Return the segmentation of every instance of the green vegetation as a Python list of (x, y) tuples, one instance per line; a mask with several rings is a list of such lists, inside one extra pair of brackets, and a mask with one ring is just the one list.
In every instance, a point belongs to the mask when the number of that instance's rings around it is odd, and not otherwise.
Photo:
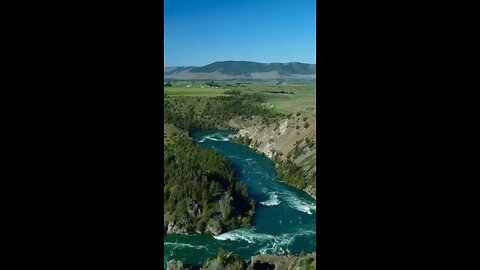
[(224, 270), (254, 270), (277, 269), (293, 269), (312, 270), (316, 269), (316, 253), (306, 254), (303, 251), (299, 256), (281, 255), (260, 255), (251, 257), (253, 262), (249, 263), (243, 261), (239, 255), (220, 249), (216, 258), (211, 260), (205, 261), (201, 267), (198, 265), (183, 265), (181, 262), (172, 260), (168, 262), (167, 270), (177, 270), (196, 269), (205, 270), (209, 269)]
[(296, 112), (308, 108), (315, 107), (316, 103), (315, 97), (316, 93), (316, 82), (300, 83), (299, 82), (284, 84), (276, 84), (272, 82), (241, 82), (211, 82), (176, 82), (172, 85), (170, 81), (170, 87), (164, 86), (164, 94), (169, 97), (191, 96), (194, 97), (210, 97), (230, 95), (237, 95), (259, 94), (264, 97), (264, 101), (274, 105), (273, 110), (277, 112), (287, 114)]
[(238, 96), (242, 93), (241, 92), (240, 90), (233, 89), (235, 90), (226, 90), (223, 92), (227, 95), (231, 95)]
[[(208, 129), (230, 129), (229, 122), (233, 119), (244, 121), (255, 119), (254, 123), (265, 125), (276, 122), (280, 119), (285, 119), (287, 115), (280, 113), (277, 106), (281, 103), (269, 103), (273, 100), (288, 99), (295, 109), (288, 112), (290, 116), (304, 107), (299, 105), (304, 98), (315, 92), (314, 84), (305, 84), (296, 86), (252, 83), (201, 83), (173, 82), (172, 86), (164, 87), (164, 125), (165, 129), (164, 140), (164, 209), (165, 229), (171, 233), (205, 233), (218, 234), (235, 228), (251, 226), (255, 205), (253, 200), (248, 199), (246, 187), (236, 180), (232, 170), (225, 159), (212, 151), (198, 147), (188, 136), (189, 132)], [(278, 174), (281, 179), (292, 186), (303, 189), (307, 186), (315, 186), (315, 173), (306, 173), (292, 161), (301, 151), (297, 149), (285, 162), (276, 157)], [(239, 138), (239, 142), (250, 145), (252, 138)], [(306, 140), (305, 145), (312, 148), (314, 142)], [(304, 129), (309, 126), (304, 117)], [(305, 96), (301, 91), (310, 92)], [(261, 142), (255, 141), (257, 148)], [(269, 104), (274, 104), (273, 110)]]
[(282, 160), (277, 152), (273, 157), (274, 162), (275, 160), (276, 166), (277, 174), (280, 179), (284, 182), (299, 189), (303, 190), (308, 187), (316, 189), (316, 172), (305, 172), (304, 167), (306, 168), (314, 166), (315, 162), (315, 159), (306, 159), (300, 164), (296, 164), (293, 160), (297, 159), (300, 155), (309, 149), (315, 147), (315, 142), (307, 138), (298, 142), (293, 150), (289, 152), (285, 160)]
[(237, 88), (242, 90), (245, 93), (256, 93), (263, 94), (267, 102), (274, 105), (274, 111), (285, 114), (294, 113), (307, 108), (311, 108), (316, 106), (316, 82), (302, 83), (290, 83), (277, 85), (273, 83), (258, 83), (245, 84), (242, 88)]
[(194, 89), (182, 86), (174, 86), (164, 89), (164, 92), (165, 96), (192, 96), (207, 97), (220, 96), (224, 95), (223, 91), (222, 89), (210, 88), (204, 88)]
[[(257, 93), (241, 93), (233, 91), (232, 95), (210, 97), (190, 96), (171, 96), (167, 93), (164, 97), (164, 207), (165, 230), (170, 233), (180, 233), (184, 234), (199, 233), (205, 233), (218, 234), (235, 228), (251, 226), (253, 216), (255, 208), (255, 202), (248, 199), (246, 187), (235, 179), (233, 171), (225, 159), (212, 151), (198, 147), (188, 136), (188, 132), (205, 129), (228, 128), (228, 122), (232, 119), (239, 116), (245, 120), (254, 116), (261, 116), (264, 122), (283, 116), (263, 106), (265, 99), (264, 95)], [(177, 83), (169, 89), (179, 89)], [(211, 86), (217, 85), (211, 82)]]
[(198, 147), (190, 138), (179, 136), (174, 136), (169, 144), (164, 144), (164, 213), (165, 223), (177, 224), (176, 231), (188, 234), (195, 233), (209, 233), (218, 234), (236, 228), (250, 226), (254, 212), (255, 202), (247, 198), (247, 188), (235, 179), (233, 171), (228, 164), (225, 158), (210, 150)]
[(309, 148), (313, 148), (311, 147), (315, 146), (315, 142), (314, 141), (309, 139), (310, 138), (305, 138), (305, 140), (304, 140), (306, 144), (306, 146)]
[[(222, 267), (222, 269), (229, 269), (233, 270), (240, 269), (244, 269), (247, 267), (246, 263), (242, 260), (240, 256), (231, 252), (228, 252), (222, 249), (220, 249), (218, 253), (217, 259), (216, 261), (219, 267)], [(206, 265), (209, 266), (208, 262)]]
[(177, 82), (173, 83), (170, 81), (164, 82), (164, 97), (175, 96), (186, 96), (203, 97), (224, 96), (224, 89), (220, 88), (219, 84), (213, 81), (204, 83), (186, 82)]
[(293, 162), (289, 160), (283, 161), (277, 159), (277, 173), (279, 178), (286, 183), (295, 187), (302, 190), (306, 188), (307, 186), (316, 187), (316, 173), (311, 174), (306, 176), (305, 173), (300, 166), (297, 165)]
[(172, 138), (179, 136), (187, 137), (187, 132), (178, 128), (174, 125), (165, 123), (164, 126), (164, 144), (169, 144), (172, 142)]
[(264, 100), (264, 96), (256, 93), (249, 94), (230, 96), (219, 96), (210, 98), (200, 97), (169, 97), (164, 99), (164, 123), (175, 123), (175, 125), (185, 130), (190, 131), (220, 128), (228, 129), (227, 123), (235, 117), (239, 116), (245, 119), (254, 116), (261, 116), (265, 122), (274, 121), (274, 119), (280, 118), (282, 115), (260, 105)]
[(269, 63), (271, 64), (253, 62), (249, 61), (218, 61), (205, 66), (192, 68), (190, 72), (199, 73), (214, 72), (220, 69), (222, 70), (222, 73), (230, 75), (238, 75), (249, 74), (253, 72), (266, 72), (277, 71), (282, 74), (316, 74), (316, 65), (301, 63)]

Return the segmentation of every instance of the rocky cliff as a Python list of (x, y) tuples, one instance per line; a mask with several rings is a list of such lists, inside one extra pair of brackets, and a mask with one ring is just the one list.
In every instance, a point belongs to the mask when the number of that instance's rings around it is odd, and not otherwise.
[(276, 161), (278, 174), (280, 179), (289, 184), (305, 191), (316, 199), (316, 124), (315, 109), (310, 109), (298, 113), (288, 118), (282, 119), (269, 124), (265, 123), (258, 119), (252, 118), (245, 121), (230, 121), (230, 127), (239, 128), (239, 132), (231, 137), (239, 142), (247, 145), (252, 148), (256, 149), (275, 161)]
[(316, 253), (314, 252), (310, 254), (302, 254), (298, 256), (286, 255), (276, 255), (270, 254), (253, 256), (248, 263), (242, 260), (238, 255), (231, 252), (226, 252), (220, 251), (218, 257), (215, 259), (204, 262), (203, 267), (191, 265), (185, 265), (179, 261), (172, 260), (167, 263), (167, 270), (185, 270), (190, 269), (213, 270), (263, 270), (267, 269), (284, 270), (295, 270), (299, 269), (306, 270), (316, 269)]
[(304, 255), (297, 256), (285, 255), (263, 255), (253, 256), (251, 259), (250, 269), (268, 269), (283, 270), (306, 269), (304, 270), (316, 269), (316, 252)]

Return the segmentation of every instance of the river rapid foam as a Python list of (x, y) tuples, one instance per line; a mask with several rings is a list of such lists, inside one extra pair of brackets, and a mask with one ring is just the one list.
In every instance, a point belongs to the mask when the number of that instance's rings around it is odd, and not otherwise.
[(198, 132), (190, 134), (199, 146), (211, 149), (228, 159), (235, 171), (238, 179), (247, 186), (249, 196), (255, 199), (258, 203), (253, 222), (253, 227), (236, 229), (216, 236), (206, 235), (193, 235), (189, 236), (175, 235), (165, 235), (164, 246), (164, 259), (176, 259), (188, 263), (196, 264), (216, 257), (220, 248), (239, 254), (243, 259), (248, 260), (254, 255), (265, 254), (289, 254), (298, 255), (301, 251), (308, 252), (316, 251), (316, 201), (302, 191), (297, 190), (279, 181), (276, 175), (275, 164), (268, 158), (259, 154), (245, 146), (235, 143), (227, 137), (235, 132), (214, 130)]

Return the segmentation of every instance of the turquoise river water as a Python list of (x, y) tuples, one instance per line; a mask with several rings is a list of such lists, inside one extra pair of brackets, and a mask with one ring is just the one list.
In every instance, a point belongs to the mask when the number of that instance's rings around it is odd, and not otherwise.
[(297, 256), (301, 251), (310, 252), (316, 251), (316, 202), (304, 192), (295, 189), (279, 181), (276, 175), (274, 162), (266, 157), (257, 153), (245, 146), (235, 143), (228, 139), (228, 135), (235, 132), (227, 131), (210, 130), (198, 132), (191, 135), (201, 147), (209, 148), (226, 157), (234, 168), (237, 178), (247, 186), (249, 196), (254, 198), (259, 203), (257, 207), (252, 228), (244, 229), (238, 229), (224, 233), (218, 236), (204, 235), (185, 236), (181, 235), (165, 235), (164, 246), (164, 263), (165, 267), (168, 260), (174, 259), (193, 264), (200, 264), (209, 259), (215, 258), (220, 248), (237, 253), (247, 261), (254, 255), (275, 253), (280, 254), (292, 253)]

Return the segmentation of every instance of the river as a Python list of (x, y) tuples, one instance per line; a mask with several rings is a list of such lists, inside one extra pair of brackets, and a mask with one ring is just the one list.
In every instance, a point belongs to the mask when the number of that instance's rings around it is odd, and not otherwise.
[(201, 147), (209, 148), (226, 157), (234, 168), (237, 178), (247, 186), (249, 196), (259, 202), (254, 219), (252, 228), (232, 230), (218, 236), (204, 235), (183, 236), (179, 235), (165, 235), (164, 242), (164, 263), (165, 267), (168, 260), (176, 259), (191, 264), (201, 264), (208, 259), (215, 258), (220, 248), (239, 254), (243, 259), (248, 260), (254, 255), (275, 253), (280, 254), (290, 254), (298, 255), (302, 250), (307, 253), (316, 251), (316, 202), (304, 192), (295, 189), (279, 181), (276, 175), (274, 162), (266, 157), (257, 153), (245, 146), (233, 142), (228, 139), (228, 135), (235, 132), (227, 131), (210, 130), (198, 132), (191, 135)]

